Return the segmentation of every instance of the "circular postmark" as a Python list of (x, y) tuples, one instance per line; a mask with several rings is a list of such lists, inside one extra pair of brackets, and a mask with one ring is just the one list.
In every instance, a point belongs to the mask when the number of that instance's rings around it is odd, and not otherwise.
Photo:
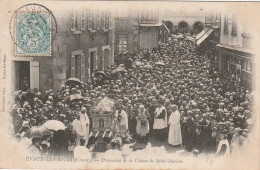
[(11, 18), (9, 26), (10, 33), (11, 37), (15, 44), (15, 56), (51, 56), (52, 48), (52, 42), (54, 41), (57, 31), (57, 23), (55, 18), (53, 14), (49, 9), (42, 5), (32, 3), (34, 4), (27, 4), (17, 9)]

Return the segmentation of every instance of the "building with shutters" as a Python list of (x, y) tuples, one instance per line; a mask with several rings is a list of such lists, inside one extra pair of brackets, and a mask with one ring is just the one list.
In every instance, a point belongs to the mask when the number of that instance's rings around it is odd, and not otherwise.
[(221, 74), (229, 73), (233, 74), (240, 83), (249, 88), (252, 88), (254, 75), (255, 75), (255, 69), (254, 56), (255, 56), (252, 44), (254, 42), (253, 37), (254, 37), (253, 32), (243, 21), (234, 14), (222, 11), (221, 13), (212, 12), (207, 15), (205, 20), (207, 25), (201, 34), (201, 37), (197, 39), (197, 43), (206, 44), (208, 49), (210, 48), (214, 50), (217, 57), (218, 65), (218, 69)]
[(229, 72), (235, 75), (236, 79), (247, 87), (249, 88), (253, 87), (253, 80), (255, 73), (255, 69), (254, 56), (255, 56), (252, 43), (254, 42), (253, 37), (255, 37), (253, 31), (239, 18), (235, 14), (229, 13), (222, 13), (221, 16), (220, 40), (220, 43), (216, 46), (219, 51), (219, 71), (222, 73)]
[(74, 8), (68, 11), (58, 10), (57, 8), (51, 9), (55, 15), (57, 26), (57, 34), (51, 45), (52, 51), (50, 56), (12, 56), (12, 87), (13, 91), (21, 89), (25, 80), (29, 82), (29, 88), (32, 89), (36, 88), (43, 92), (49, 89), (53, 89), (55, 90), (59, 89), (66, 79), (73, 77), (77, 78), (84, 82), (89, 80), (94, 70), (102, 70), (111, 65), (114, 61), (114, 22), (112, 19), (112, 13), (108, 10), (86, 9)]
[(117, 10), (115, 13), (115, 55), (126, 51), (130, 52), (137, 51), (141, 49), (145, 49), (152, 50), (152, 48), (160, 42), (164, 41), (165, 26), (160, 19), (159, 10), (155, 9), (138, 10), (138, 9), (126, 9), (122, 10)]
[(119, 10), (118, 8), (115, 13), (115, 54), (118, 54), (125, 51), (129, 51), (130, 52), (139, 50), (139, 29), (138, 12), (137, 10), (129, 9)]

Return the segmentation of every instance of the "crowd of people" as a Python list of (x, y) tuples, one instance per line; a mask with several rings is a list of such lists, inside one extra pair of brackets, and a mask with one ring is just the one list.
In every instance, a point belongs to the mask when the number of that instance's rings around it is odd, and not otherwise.
[[(161, 43), (154, 47), (152, 51), (144, 50), (134, 53), (123, 53), (125, 60), (104, 70), (104, 74), (94, 74), (89, 82), (73, 86), (63, 85), (55, 94), (51, 88), (44, 95), (36, 89), (29, 91), (24, 95), (22, 91), (18, 91), (12, 112), (14, 131), (17, 139), (21, 140), (28, 129), (42, 125), (49, 120), (60, 120), (67, 128), (63, 131), (53, 131), (52, 136), (46, 135), (40, 138), (33, 138), (33, 147), (43, 152), (42, 145), (52, 149), (45, 149), (45, 153), (58, 153), (62, 154), (67, 153), (72, 154), (75, 147), (80, 146), (87, 146), (89, 142), (89, 134), (92, 128), (92, 118), (93, 110), (97, 103), (105, 97), (115, 100), (114, 119), (112, 129), (114, 133), (126, 132), (129, 137), (145, 143), (149, 142), (149, 138), (154, 138), (161, 141), (165, 141), (174, 146), (184, 146), (188, 152), (195, 150), (199, 153), (204, 152), (220, 152), (225, 147), (228, 152), (235, 153), (247, 140), (247, 136), (252, 129), (253, 95), (246, 87), (241, 86), (232, 74), (219, 75), (216, 65), (216, 58), (213, 53), (207, 50), (203, 53), (199, 53), (195, 43), (185, 38), (171, 40), (166, 43)], [(71, 101), (70, 96), (75, 94), (83, 96), (83, 100)], [(63, 132), (63, 139), (55, 137)], [(119, 67), (119, 72), (112, 72)], [(82, 122), (85, 129), (82, 131)]]

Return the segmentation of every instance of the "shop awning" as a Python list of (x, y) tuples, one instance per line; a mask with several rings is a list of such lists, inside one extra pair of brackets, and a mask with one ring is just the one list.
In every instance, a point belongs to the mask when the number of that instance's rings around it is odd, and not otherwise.
[(209, 38), (209, 36), (213, 31), (213, 29), (211, 28), (203, 35), (202, 36), (200, 39), (198, 39), (196, 43), (198, 44), (196, 45), (200, 45), (208, 36)]
[(168, 32), (169, 34), (170, 32), (170, 31), (166, 25), (164, 23), (163, 25)]
[(210, 28), (211, 27), (204, 27), (204, 29), (194, 38), (197, 40), (201, 38)]

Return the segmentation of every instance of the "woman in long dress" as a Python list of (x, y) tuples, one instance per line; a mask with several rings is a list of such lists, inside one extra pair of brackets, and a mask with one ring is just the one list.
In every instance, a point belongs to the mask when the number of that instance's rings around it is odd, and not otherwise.
[(180, 118), (181, 118), (180, 114), (176, 105), (170, 105), (170, 108), (171, 114), (169, 118), (169, 123), (170, 127), (169, 130), (168, 143), (171, 145), (181, 145), (182, 143), (182, 137), (181, 133)]
[(141, 139), (143, 141), (147, 142), (148, 138), (147, 139), (147, 135), (149, 132), (149, 119), (148, 121), (149, 116), (148, 112), (144, 107), (144, 105), (140, 105), (138, 110), (137, 123), (136, 130), (137, 134)]

